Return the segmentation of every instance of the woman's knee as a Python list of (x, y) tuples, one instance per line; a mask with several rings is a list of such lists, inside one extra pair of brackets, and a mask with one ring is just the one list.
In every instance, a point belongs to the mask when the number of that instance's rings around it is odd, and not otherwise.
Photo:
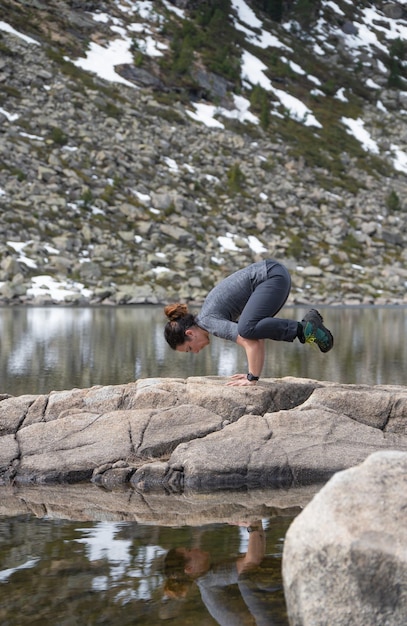
[(246, 339), (255, 339), (255, 326), (252, 324), (248, 324), (247, 322), (243, 322), (239, 321), (238, 324), (238, 334), (242, 337)]

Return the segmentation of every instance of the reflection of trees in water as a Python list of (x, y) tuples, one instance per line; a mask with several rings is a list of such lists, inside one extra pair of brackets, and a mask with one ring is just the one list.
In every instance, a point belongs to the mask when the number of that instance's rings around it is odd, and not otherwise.
[[(197, 589), (182, 602), (174, 602), (164, 597), (163, 556), (172, 548), (194, 543), (198, 540), (203, 549), (209, 550), (217, 561), (236, 557), (241, 550), (241, 535), (238, 527), (221, 524), (194, 528), (190, 527), (176, 528), (141, 525), (135, 522), (84, 522), (80, 523), (60, 520), (42, 520), (20, 516), (0, 519), (0, 573), (11, 569), (6, 582), (0, 582), (0, 622), (12, 626), (52, 624), (104, 624), (124, 626), (128, 624), (148, 625), (161, 623), (162, 619), (175, 618), (178, 625), (197, 624), (216, 625), (203, 604)], [(281, 585), (281, 568), (282, 538), (292, 520), (292, 516), (271, 518), (266, 526), (267, 560), (264, 575), (270, 576)], [(35, 562), (30, 568), (17, 569), (29, 560)], [(285, 612), (284, 601), (280, 611)]]
[[(233, 343), (213, 338), (209, 347), (197, 355), (175, 353), (166, 344), (163, 338), (164, 315), (161, 307), (66, 308), (57, 306), (45, 308), (4, 308), (0, 310), (0, 392), (15, 395), (30, 393), (46, 393), (52, 390), (125, 383), (144, 377), (181, 377), (207, 375), (227, 375), (246, 370), (245, 353)], [(407, 346), (402, 339), (406, 335), (407, 311), (404, 307), (330, 308), (321, 310), (335, 337), (335, 349), (327, 355), (296, 342), (292, 344), (268, 342), (266, 360), (263, 377), (295, 376), (349, 383), (361, 383), (404, 384), (402, 363), (406, 361)], [(287, 317), (301, 319), (306, 307), (285, 307), (283, 314)]]

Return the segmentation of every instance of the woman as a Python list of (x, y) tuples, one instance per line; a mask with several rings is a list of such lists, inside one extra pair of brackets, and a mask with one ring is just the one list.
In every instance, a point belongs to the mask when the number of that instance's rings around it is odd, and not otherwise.
[(273, 556), (266, 554), (266, 538), (261, 519), (250, 524), (244, 523), (238, 525), (246, 527), (249, 534), (246, 553), (234, 558), (220, 561), (215, 557), (213, 562), (210, 553), (196, 547), (188, 549), (184, 547), (174, 548), (167, 553), (164, 563), (164, 572), (166, 579), (164, 590), (167, 597), (185, 600), (192, 585), (196, 584), (199, 589), (202, 600), (208, 612), (220, 626), (232, 625), (237, 626), (256, 625), (271, 626), (280, 622), (278, 617), (285, 605), (280, 572), (280, 561)]
[(265, 339), (293, 342), (297, 337), (301, 343), (316, 343), (322, 352), (328, 352), (333, 346), (333, 336), (324, 325), (321, 315), (313, 309), (307, 313), (301, 322), (274, 317), (286, 303), (291, 287), (291, 280), (287, 268), (271, 258), (253, 264), (230, 275), (213, 288), (206, 298), (199, 314), (195, 316), (189, 313), (186, 304), (174, 304), (166, 306), (164, 311), (169, 320), (166, 325), (164, 333), (168, 344), (177, 351), (197, 353), (209, 344), (211, 335), (234, 341), (245, 349), (248, 363), (248, 374), (235, 374), (228, 385), (255, 385), (259, 378), (264, 364), (265, 352)]

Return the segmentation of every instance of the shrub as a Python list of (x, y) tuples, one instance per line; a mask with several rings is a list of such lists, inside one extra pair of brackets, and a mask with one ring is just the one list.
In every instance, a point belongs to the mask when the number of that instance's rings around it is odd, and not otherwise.
[(271, 17), (271, 19), (277, 22), (281, 22), (283, 14), (283, 0), (257, 0), (256, 2), (261, 10)]
[(386, 200), (386, 206), (387, 208), (390, 212), (399, 211), (401, 210), (401, 205), (399, 197), (397, 193), (393, 190), (387, 195)]
[(245, 177), (238, 163), (235, 163), (229, 170), (227, 174), (228, 182), (229, 189), (231, 193), (236, 193), (241, 191), (245, 180)]
[(265, 130), (269, 127), (270, 123), (270, 110), (269, 97), (266, 90), (259, 85), (256, 85), (251, 92), (250, 101), (253, 108), (260, 116), (260, 123), (261, 127)]
[(50, 137), (54, 143), (59, 145), (62, 146), (66, 145), (68, 142), (68, 138), (64, 132), (58, 127), (53, 127), (51, 130)]

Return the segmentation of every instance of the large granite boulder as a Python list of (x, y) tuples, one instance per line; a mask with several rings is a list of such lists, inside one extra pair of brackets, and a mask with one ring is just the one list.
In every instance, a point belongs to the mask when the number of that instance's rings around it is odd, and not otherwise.
[(290, 626), (401, 626), (407, 623), (407, 454), (394, 451), (373, 453), (362, 465), (336, 474), (317, 494), (294, 521), (287, 532), (283, 555), (283, 576)]
[(193, 377), (186, 379), (144, 379), (124, 385), (57, 391), (41, 396), (0, 397), (0, 483), (72, 483), (91, 480), (108, 487), (126, 483), (143, 492), (159, 489), (179, 493), (187, 489), (198, 491), (241, 487), (260, 488), (272, 486), (287, 487), (324, 482), (336, 472), (359, 464), (372, 452), (389, 449), (407, 451), (407, 389), (396, 386), (358, 386), (291, 378), (263, 380), (254, 387), (228, 387), (221, 377)]

